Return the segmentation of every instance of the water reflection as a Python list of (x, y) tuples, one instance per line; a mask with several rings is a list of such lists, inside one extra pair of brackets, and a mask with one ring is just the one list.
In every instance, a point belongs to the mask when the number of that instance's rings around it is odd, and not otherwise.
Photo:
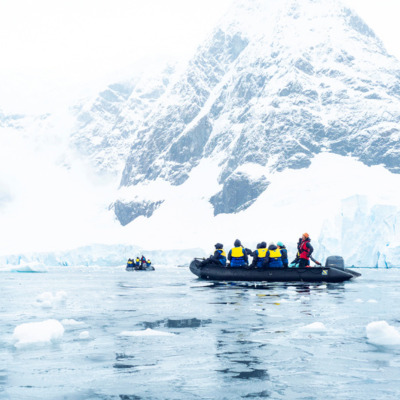
[(253, 398), (257, 399), (266, 398), (270, 398), (271, 396), (269, 392), (267, 391), (261, 391), (263, 392), (255, 393), (248, 394), (242, 397), (245, 398)]
[(113, 368), (120, 369), (130, 369), (135, 367), (135, 365), (129, 364), (115, 363), (113, 366)]
[(145, 321), (141, 324), (146, 328), (154, 329), (159, 327), (174, 328), (197, 328), (205, 326), (212, 323), (211, 319), (202, 320), (195, 318), (188, 319), (166, 319), (155, 321), (149, 322)]
[(217, 372), (230, 388), (230, 393), (237, 393), (242, 398), (265, 398), (269, 397), (269, 391), (267, 390), (271, 384), (269, 374), (265, 364), (266, 355), (263, 350), (265, 345), (248, 340), (244, 340), (241, 333), (229, 331), (221, 329), (217, 339), (216, 353), (215, 356), (219, 364), (223, 368), (218, 368), (214, 371)]
[(274, 291), (279, 290), (291, 290), (293, 287), (297, 293), (309, 293), (315, 290), (319, 291), (327, 289), (329, 291), (333, 291), (338, 294), (343, 294), (346, 290), (346, 283), (324, 283), (326, 282), (312, 284), (306, 283), (280, 282), (210, 282), (206, 284), (192, 287), (200, 290), (209, 289), (215, 289), (219, 290), (222, 288), (228, 290), (232, 289), (234, 290), (238, 289), (251, 290)]
[[(230, 393), (235, 393), (242, 398), (269, 398), (270, 377), (267, 367), (267, 344), (252, 340), (251, 335), (260, 332), (264, 329), (262, 317), (251, 311), (260, 298), (254, 296), (254, 290), (257, 285), (214, 285), (213, 289), (218, 289), (209, 304), (215, 306), (214, 313), (218, 315), (217, 320), (222, 321), (219, 326), (214, 325), (215, 351), (214, 355), (216, 362), (214, 370), (221, 381), (222, 386), (229, 385)], [(265, 293), (265, 298), (277, 297), (272, 293)], [(271, 291), (270, 287), (260, 287), (259, 289)]]

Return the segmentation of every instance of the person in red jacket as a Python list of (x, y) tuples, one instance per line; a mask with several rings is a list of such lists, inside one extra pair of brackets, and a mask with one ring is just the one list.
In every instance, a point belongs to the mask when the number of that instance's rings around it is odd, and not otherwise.
[(310, 243), (311, 240), (308, 233), (304, 233), (302, 236), (300, 243), (299, 241), (298, 249), (300, 261), (299, 262), (299, 267), (310, 267), (310, 257), (314, 249)]

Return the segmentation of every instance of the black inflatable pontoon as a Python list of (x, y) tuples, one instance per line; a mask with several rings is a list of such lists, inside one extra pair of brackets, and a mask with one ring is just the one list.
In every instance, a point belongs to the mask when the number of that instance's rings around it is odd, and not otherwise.
[(357, 272), (344, 268), (343, 257), (336, 256), (332, 256), (327, 259), (325, 267), (297, 268), (255, 268), (233, 267), (225, 267), (212, 264), (200, 266), (201, 260), (195, 259), (190, 263), (190, 269), (192, 273), (203, 279), (218, 281), (255, 281), (278, 282), (343, 282), (362, 275)]
[(144, 271), (142, 272), (149, 271), (153, 271), (156, 269), (152, 266), (148, 267), (149, 266), (143, 267), (132, 266), (127, 266), (126, 269), (126, 271)]

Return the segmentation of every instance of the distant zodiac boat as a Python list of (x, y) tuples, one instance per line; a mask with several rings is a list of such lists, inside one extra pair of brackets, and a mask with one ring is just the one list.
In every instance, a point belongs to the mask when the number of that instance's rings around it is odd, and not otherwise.
[(362, 275), (344, 267), (343, 258), (338, 256), (329, 256), (326, 261), (325, 267), (293, 268), (256, 268), (234, 267), (225, 267), (212, 264), (200, 266), (201, 260), (195, 259), (191, 262), (190, 267), (191, 272), (202, 279), (218, 281), (253, 281), (276, 282), (343, 282)]
[(126, 271), (153, 271), (156, 269), (152, 266), (149, 266), (141, 264), (143, 265), (139, 267), (135, 265), (129, 266), (126, 267)]

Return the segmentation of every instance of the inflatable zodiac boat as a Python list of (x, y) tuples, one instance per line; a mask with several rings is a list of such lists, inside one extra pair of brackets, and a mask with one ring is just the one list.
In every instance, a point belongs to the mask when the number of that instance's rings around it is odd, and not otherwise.
[(345, 268), (343, 258), (339, 256), (329, 256), (324, 267), (294, 268), (266, 268), (232, 267), (225, 267), (214, 264), (209, 264), (204, 266), (200, 266), (202, 260), (195, 259), (191, 262), (190, 267), (191, 272), (202, 279), (217, 281), (253, 281), (276, 282), (343, 282), (361, 276), (361, 274), (352, 270)]

